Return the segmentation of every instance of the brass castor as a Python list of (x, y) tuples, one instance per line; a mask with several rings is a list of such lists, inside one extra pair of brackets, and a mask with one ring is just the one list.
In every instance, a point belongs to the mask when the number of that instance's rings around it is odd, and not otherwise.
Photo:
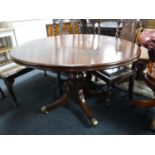
[(97, 126), (98, 124), (98, 122), (96, 118), (92, 118), (91, 121), (93, 125), (93, 126)]
[(41, 108), (41, 112), (46, 113), (44, 114), (48, 114), (47, 107), (46, 106), (42, 106)]

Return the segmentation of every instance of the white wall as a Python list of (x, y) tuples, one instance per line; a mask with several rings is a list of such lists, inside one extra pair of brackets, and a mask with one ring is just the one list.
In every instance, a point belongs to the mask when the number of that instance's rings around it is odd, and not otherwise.
[(15, 32), (18, 44), (19, 45), (26, 42), (37, 39), (47, 37), (46, 26), (46, 24), (52, 23), (52, 20), (29, 20), (25, 21), (19, 21), (11, 22), (12, 27), (16, 28), (15, 29)]

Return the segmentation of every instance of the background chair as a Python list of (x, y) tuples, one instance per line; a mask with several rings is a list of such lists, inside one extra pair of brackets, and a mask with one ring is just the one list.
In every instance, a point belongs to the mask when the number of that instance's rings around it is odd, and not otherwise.
[[(106, 90), (107, 94), (106, 101), (106, 106), (109, 106), (110, 104), (110, 98), (111, 94), (112, 86), (114, 86), (114, 84), (119, 83), (123, 81), (128, 79), (129, 81), (129, 86), (128, 90), (129, 94), (129, 98), (132, 99), (133, 97), (133, 88), (135, 75), (136, 67), (136, 62), (132, 64), (130, 65), (132, 66), (123, 66), (116, 68), (104, 70), (100, 70), (95, 72), (94, 75), (98, 78), (102, 80), (106, 83), (107, 88)], [(132, 20), (128, 19), (126, 20), (122, 20), (118, 21), (118, 24), (116, 32), (116, 38), (119, 37), (119, 38), (128, 40), (133, 42), (134, 43), (138, 42), (137, 41), (137, 36), (139, 33), (139, 32), (141, 25), (139, 20)]]
[(99, 24), (100, 28), (100, 32), (101, 30), (100, 34), (105, 35), (111, 36), (115, 36), (118, 24), (119, 20), (117, 19), (101, 19), (100, 22), (100, 26)]
[(100, 19), (81, 19), (82, 26), (83, 28), (83, 32), (81, 33), (88, 34), (100, 34)]
[[(9, 93), (12, 97), (14, 102), (14, 106), (17, 107), (19, 107), (18, 101), (15, 95), (13, 88), (13, 86), (15, 79), (16, 78), (32, 70), (32, 69), (24, 67), (25, 66), (21, 66), (11, 61), (10, 57), (9, 56), (9, 52), (4, 52), (6, 53), (0, 53), (0, 79), (4, 80), (5, 83), (8, 91)], [(0, 88), (1, 94), (3, 99), (5, 96), (3, 90)]]
[(77, 19), (53, 19), (53, 23), (51, 24), (47, 24), (46, 27), (47, 32), (47, 36), (51, 36), (65, 34), (76, 34), (81, 33), (82, 29), (82, 24), (81, 20)]
[(81, 20), (83, 27), (84, 31), (83, 32), (87, 34), (98, 34), (102, 35), (115, 36), (117, 27), (117, 22), (120, 20), (116, 19), (81, 19)]

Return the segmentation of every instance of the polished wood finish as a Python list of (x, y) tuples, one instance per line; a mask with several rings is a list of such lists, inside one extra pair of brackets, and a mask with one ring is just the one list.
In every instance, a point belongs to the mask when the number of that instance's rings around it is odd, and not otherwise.
[(138, 59), (140, 52), (137, 45), (131, 42), (121, 39), (113, 37), (97, 35), (92, 35), (81, 34), (77, 35), (64, 35), (51, 37), (37, 40), (26, 43), (19, 47), (12, 50), (11, 55), (12, 59), (16, 62), (23, 65), (28, 66), (35, 68), (39, 68), (52, 70), (69, 72), (86, 71), (90, 71), (117, 67), (128, 64)]
[[(50, 36), (56, 35), (69, 34), (77, 34), (81, 33), (82, 30), (80, 20), (74, 19), (64, 20), (66, 19), (53, 19), (53, 24), (50, 24), (46, 25), (47, 33), (48, 38)], [(57, 72), (57, 79), (59, 83), (60, 94), (62, 94), (62, 74), (61, 72)], [(46, 76), (46, 69), (44, 72)]]
[(65, 82), (63, 90), (64, 94), (62, 98), (52, 104), (46, 105), (41, 108), (42, 112), (47, 112), (58, 106), (66, 104), (67, 100), (69, 99), (71, 95), (77, 96), (79, 100), (79, 104), (85, 114), (93, 125), (97, 125), (98, 122), (87, 105), (85, 95), (86, 90), (84, 86), (85, 76), (85, 71), (95, 71), (99, 69), (104, 69), (116, 67), (128, 64), (138, 59), (139, 55), (140, 55), (139, 48), (137, 45), (128, 41), (113, 37), (108, 36), (79, 34), (74, 35), (60, 35), (32, 41), (12, 50), (11, 52), (11, 56), (14, 61), (20, 64), (34, 68), (45, 69), (54, 71), (63, 72), (68, 72), (69, 79)]

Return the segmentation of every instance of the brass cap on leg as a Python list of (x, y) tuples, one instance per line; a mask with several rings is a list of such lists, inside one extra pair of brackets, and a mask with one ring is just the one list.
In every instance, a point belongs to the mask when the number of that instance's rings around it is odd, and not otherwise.
[(47, 108), (46, 106), (42, 106), (41, 108), (41, 112), (45, 113), (46, 115), (48, 113)]
[(93, 125), (93, 126), (97, 126), (98, 124), (98, 122), (96, 118), (92, 118), (91, 121)]

